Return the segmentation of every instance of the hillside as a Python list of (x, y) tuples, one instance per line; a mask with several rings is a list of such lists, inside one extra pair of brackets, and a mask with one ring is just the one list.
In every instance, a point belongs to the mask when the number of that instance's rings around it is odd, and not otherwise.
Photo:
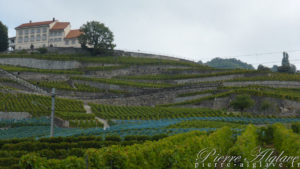
[[(147, 153), (149, 146), (158, 151), (170, 142), (175, 145), (170, 145), (170, 152), (163, 150), (164, 157), (177, 158), (191, 158), (197, 152), (192, 151), (194, 145), (190, 142), (202, 141), (204, 148), (209, 140), (217, 146), (222, 147), (221, 143), (217, 145), (218, 140), (223, 140), (222, 144), (227, 145), (223, 152), (233, 152), (238, 154), (247, 149), (232, 144), (236, 142), (243, 146), (243, 141), (249, 134), (253, 135), (253, 146), (278, 146), (281, 150), (290, 148), (279, 145), (279, 133), (293, 133), (293, 138), (297, 139), (299, 124), (295, 123), (300, 121), (300, 74), (284, 74), (272, 72), (242, 69), (219, 69), (184, 60), (169, 59), (165, 57), (156, 58), (120, 55), (97, 57), (83, 55), (61, 54), (0, 54), (0, 126), (0, 162), (9, 159), (11, 163), (6, 162), (0, 163), (0, 168), (21, 167), (12, 163), (18, 163), (26, 165), (23, 160), (32, 158), (41, 159), (43, 165), (51, 166), (69, 163), (76, 164), (75, 169), (85, 164), (85, 153), (89, 154), (90, 165), (106, 168), (111, 157), (102, 151), (115, 153), (118, 158), (126, 160), (125, 168), (138, 168), (138, 161), (132, 161), (133, 156), (132, 152)], [(56, 88), (55, 123), (54, 138), (49, 138), (50, 127), (51, 97), (51, 88)], [(265, 127), (274, 123), (282, 123), (282, 125), (271, 125), (274, 136), (270, 142), (264, 143), (264, 131), (272, 132), (260, 126)], [(148, 168), (165, 168), (166, 159), (157, 159), (157, 163), (163, 166), (155, 166), (153, 161), (145, 157)], [(240, 108), (233, 107), (233, 103), (238, 103), (237, 98), (244, 97), (248, 105)], [(180, 153), (187, 148), (191, 150), (190, 154)], [(183, 155), (178, 157), (171, 155), (175, 152)], [(88, 148), (96, 148), (100, 150), (95, 152)], [(227, 136), (234, 140), (226, 142)], [(100, 163), (94, 164), (96, 158)], [(52, 147), (50, 151), (44, 147)], [(221, 134), (222, 132), (229, 133), (228, 135)], [(293, 129), (294, 133), (286, 128)], [(177, 147), (173, 152), (172, 147)], [(185, 165), (191, 166), (190, 162)], [(74, 163), (69, 161), (78, 161)]]
[(251, 64), (247, 64), (247, 63), (241, 61), (234, 58), (227, 59), (219, 58), (215, 58), (210, 61), (206, 62), (205, 65), (207, 65), (211, 67), (222, 69), (245, 69), (254, 70), (254, 68)]

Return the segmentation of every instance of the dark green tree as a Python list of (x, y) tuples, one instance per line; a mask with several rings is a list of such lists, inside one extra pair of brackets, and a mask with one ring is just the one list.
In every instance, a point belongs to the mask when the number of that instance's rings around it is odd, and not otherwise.
[(217, 68), (220, 69), (247, 69), (254, 70), (254, 68), (251, 64), (247, 64), (247, 63), (241, 61), (234, 58), (227, 59), (219, 58), (215, 58), (210, 61), (206, 62), (205, 64), (211, 67)]
[(102, 23), (95, 21), (91, 21), (81, 26), (80, 31), (84, 33), (79, 36), (79, 41), (81, 45), (83, 48), (92, 47), (93, 49), (93, 53), (96, 54), (102, 54), (113, 51), (114, 47), (117, 46), (113, 43), (114, 39), (114, 38), (113, 34), (108, 27), (107, 27)]
[(296, 66), (292, 64), (290, 64), (289, 60), (289, 56), (287, 52), (283, 52), (283, 56), (282, 63), (280, 67), (278, 67), (278, 72), (285, 73), (295, 73), (296, 71)]
[(257, 69), (259, 71), (271, 71), (271, 69), (267, 67), (262, 65), (263, 64), (260, 64)]
[(0, 52), (6, 51), (8, 48), (8, 29), (0, 20)]
[(243, 111), (247, 108), (249, 108), (253, 106), (254, 104), (254, 102), (249, 95), (238, 95), (230, 104), (234, 109), (238, 110)]

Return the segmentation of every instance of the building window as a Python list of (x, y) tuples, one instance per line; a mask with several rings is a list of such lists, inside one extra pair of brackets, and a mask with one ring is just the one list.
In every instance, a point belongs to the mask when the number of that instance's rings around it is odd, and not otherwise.
[(47, 38), (46, 34), (43, 34), (42, 39), (44, 42)]
[(25, 31), (25, 34), (28, 34), (28, 29), (23, 30)]
[(28, 42), (28, 36), (25, 36), (24, 38), (24, 42)]
[(18, 32), (20, 37), (21, 36), (23, 35), (23, 30), (19, 30)]
[(49, 39), (49, 42), (53, 42), (53, 39)]
[(30, 39), (30, 42), (34, 42), (34, 36), (32, 35)]
[(40, 41), (41, 38), (40, 35), (37, 35), (36, 37), (36, 41)]
[(31, 29), (31, 34), (34, 34), (35, 30), (36, 29)]
[(61, 42), (62, 39), (61, 38), (57, 38), (57, 41), (60, 42)]
[(43, 33), (46, 33), (47, 32), (47, 28), (45, 26), (43, 29)]
[(65, 40), (65, 45), (69, 45), (69, 40)]
[(75, 41), (77, 40), (73, 39), (72, 42), (72, 44), (75, 44)]
[(23, 38), (21, 37), (19, 38), (18, 39), (18, 43), (22, 43), (23, 42)]
[(40, 33), (40, 28), (37, 28), (36, 31), (36, 33)]
[(46, 47), (45, 43), (44, 45), (43, 43), (43, 47)]

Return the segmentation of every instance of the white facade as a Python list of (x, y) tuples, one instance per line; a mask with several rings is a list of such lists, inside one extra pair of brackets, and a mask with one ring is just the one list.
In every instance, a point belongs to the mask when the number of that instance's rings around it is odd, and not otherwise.
[(53, 19), (52, 21), (38, 22), (31, 22), (23, 24), (17, 27), (16, 28), (16, 34), (15, 49), (18, 50), (35, 48), (48, 47), (81, 47), (77, 39), (80, 34), (81, 34), (79, 30), (71, 30), (71, 28), (70, 23), (66, 22), (58, 22), (57, 20)]

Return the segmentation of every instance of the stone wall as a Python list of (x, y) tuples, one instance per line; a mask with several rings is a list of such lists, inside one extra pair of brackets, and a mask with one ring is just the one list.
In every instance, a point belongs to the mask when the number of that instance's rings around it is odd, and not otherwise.
[(56, 118), (55, 116), (54, 121), (55, 126), (66, 128), (70, 127), (69, 126), (69, 121), (64, 120), (57, 117)]
[(49, 53), (67, 54), (78, 54), (89, 55), (89, 52), (85, 50), (84, 50), (81, 48), (65, 47), (48, 47), (47, 49)]
[(223, 82), (223, 85), (226, 86), (238, 86), (236, 87), (251, 85), (259, 85), (272, 87), (276, 87), (291, 88), (300, 88), (300, 82), (292, 81), (246, 81), (242, 82)]
[[(300, 117), (300, 102), (299, 102), (288, 100), (277, 98), (264, 97), (256, 96), (251, 96), (254, 101), (255, 99), (255, 103), (254, 106), (250, 108), (245, 110), (245, 112), (247, 112), (251, 113), (255, 115), (276, 115), (284, 117), (285, 116), (295, 116)], [(230, 111), (235, 111), (230, 106), (230, 102), (235, 99), (236, 95), (231, 95), (231, 96), (219, 98), (216, 98), (212, 100), (206, 100), (199, 103), (195, 105), (187, 105), (190, 107), (201, 107), (217, 109), (227, 109)], [(272, 106), (266, 110), (265, 111), (261, 110), (261, 104), (266, 101), (272, 105)]]
[(31, 114), (30, 114), (26, 112), (0, 112), (0, 119), (16, 119), (18, 120), (27, 118), (31, 118), (32, 117)]
[(190, 83), (205, 82), (219, 81), (224, 80), (230, 80), (236, 78), (240, 78), (246, 76), (243, 74), (236, 74), (232, 75), (228, 75), (220, 76), (206, 77), (200, 78), (184, 79), (176, 80), (174, 81), (178, 84)]
[(151, 91), (137, 94), (137, 95), (128, 96), (116, 98), (99, 99), (89, 100), (88, 101), (100, 104), (120, 105), (125, 106), (153, 106), (157, 105), (164, 104), (174, 103), (178, 94), (186, 93), (187, 92), (193, 92), (197, 91), (213, 89), (215, 87), (197, 87), (193, 88), (183, 89), (179, 89), (173, 88), (175, 89), (161, 90)]
[(45, 60), (29, 58), (0, 58), (0, 64), (10, 65), (17, 66), (27, 67), (31, 68), (46, 69), (71, 69), (78, 68), (81, 66), (80, 62), (76, 61), (63, 61)]
[(114, 55), (119, 56), (125, 56), (138, 57), (147, 58), (164, 59), (178, 61), (186, 61), (193, 62), (188, 60), (187, 60), (174, 57), (162, 55), (156, 54), (154, 54), (139, 52), (126, 51), (120, 50), (115, 50), (114, 53)]

